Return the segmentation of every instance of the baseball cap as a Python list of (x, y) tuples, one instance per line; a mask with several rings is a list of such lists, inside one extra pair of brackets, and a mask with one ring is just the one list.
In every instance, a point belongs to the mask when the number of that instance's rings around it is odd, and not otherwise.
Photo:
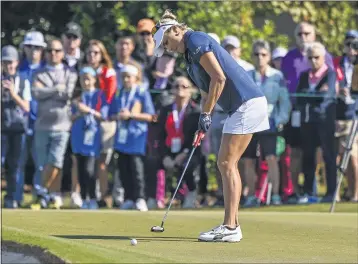
[(286, 51), (288, 50), (282, 47), (277, 47), (272, 53), (272, 60), (276, 60), (274, 59), (285, 57), (288, 51)]
[(155, 43), (154, 54), (156, 57), (161, 57), (164, 53), (164, 47), (161, 45), (162, 43), (165, 32), (174, 25), (178, 25), (178, 22), (176, 21), (171, 21), (173, 22), (168, 22), (162, 25), (157, 24), (151, 30), (153, 37)]
[(14, 61), (19, 59), (18, 52), (14, 46), (9, 45), (2, 47), (1, 56), (1, 60), (4, 61)]
[(80, 71), (80, 75), (87, 74), (89, 74), (93, 76), (94, 77), (98, 76), (97, 75), (96, 72), (92, 67), (86, 66), (87, 67), (83, 67)]
[(358, 31), (356, 30), (351, 30), (347, 31), (345, 35), (345, 39), (352, 38), (358, 38)]
[(224, 47), (224, 48), (229, 45), (233, 46), (234, 48), (238, 48), (240, 47), (240, 43), (239, 39), (235, 36), (231, 35), (229, 35), (225, 37), (222, 42), (222, 47)]
[(47, 45), (44, 40), (44, 37), (42, 33), (38, 31), (31, 31), (26, 33), (24, 40), (22, 44), (25, 45), (30, 45), (44, 47), (44, 49)]
[(139, 20), (137, 24), (137, 33), (146, 32), (151, 32), (155, 24), (153, 20), (148, 18), (144, 18), (144, 19)]
[(72, 34), (78, 37), (79, 38), (83, 37), (82, 36), (82, 32), (81, 28), (77, 23), (73, 22), (68, 22), (70, 23), (66, 24), (65, 34)]

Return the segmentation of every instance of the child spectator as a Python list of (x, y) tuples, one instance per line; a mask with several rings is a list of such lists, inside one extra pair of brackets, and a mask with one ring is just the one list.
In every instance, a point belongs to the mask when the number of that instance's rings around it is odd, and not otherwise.
[[(168, 172), (174, 172), (175, 177), (180, 177), (186, 163), (190, 151), (192, 147), (193, 136), (197, 129), (197, 122), (199, 118), (200, 112), (199, 106), (195, 104), (190, 100), (194, 89), (189, 80), (185, 77), (177, 77), (173, 85), (172, 91), (175, 96), (174, 103), (163, 107), (161, 111), (158, 120), (162, 132), (160, 137), (161, 143), (163, 165), (167, 173)], [(197, 196), (194, 173), (200, 165), (201, 148), (198, 148), (193, 157), (184, 176), (184, 180), (188, 187), (189, 191), (185, 197), (183, 205), (183, 208), (194, 208)]]
[(145, 198), (144, 160), (147, 138), (148, 122), (152, 121), (155, 110), (149, 92), (140, 85), (140, 80), (138, 77), (141, 70), (133, 65), (126, 64), (121, 71), (121, 75), (123, 87), (113, 101), (110, 107), (109, 113), (110, 119), (117, 121), (117, 130), (115, 136), (114, 148), (118, 155), (118, 168), (125, 192), (125, 200), (120, 209), (131, 209), (135, 208), (141, 211), (146, 211), (148, 210)]
[[(98, 205), (96, 199), (96, 161), (100, 154), (101, 146), (101, 135), (100, 122), (106, 118), (107, 118), (108, 106), (105, 95), (102, 90), (96, 89), (96, 73), (94, 69), (90, 67), (83, 67), (80, 72), (80, 80), (82, 89), (83, 89), (80, 100), (75, 103), (75, 107), (73, 109), (73, 121), (71, 143), (73, 152), (76, 156), (81, 194), (82, 201), (83, 201), (81, 209), (97, 209)], [(87, 201), (87, 196), (89, 197), (89, 201)]]
[(25, 157), (20, 154), (24, 151), (26, 130), (27, 126), (28, 115), (30, 108), (29, 103), (31, 99), (30, 82), (23, 76), (18, 74), (17, 69), (19, 58), (16, 48), (12, 46), (4, 46), (1, 53), (2, 71), (1, 106), (1, 144), (2, 164), (3, 166), (5, 159), (8, 165), (8, 170), (6, 174), (7, 192), (4, 201), (4, 208), (17, 208), (23, 197), (23, 189), (18, 189), (23, 187), (23, 182), (19, 185), (17, 174), (19, 167), (20, 167), (21, 157)]

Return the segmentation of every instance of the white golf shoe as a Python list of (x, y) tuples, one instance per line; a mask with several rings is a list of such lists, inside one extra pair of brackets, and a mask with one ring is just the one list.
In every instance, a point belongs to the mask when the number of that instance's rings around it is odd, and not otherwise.
[(200, 241), (209, 242), (239, 242), (242, 238), (242, 234), (240, 226), (239, 226), (235, 229), (232, 230), (227, 227), (223, 225), (221, 225), (216, 227), (209, 231), (200, 233), (198, 240)]

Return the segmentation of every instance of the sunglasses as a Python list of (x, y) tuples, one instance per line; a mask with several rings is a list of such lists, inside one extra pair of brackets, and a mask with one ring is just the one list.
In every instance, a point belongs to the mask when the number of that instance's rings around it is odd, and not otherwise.
[(311, 34), (311, 32), (300, 32), (296, 35), (301, 37), (303, 35), (307, 36)]
[(182, 88), (187, 89), (191, 87), (187, 85), (177, 84), (173, 87), (177, 89), (180, 88)]
[(49, 54), (50, 53), (54, 52), (59, 53), (63, 51), (62, 49), (48, 49), (46, 50)]
[(269, 54), (263, 53), (255, 53), (253, 54), (257, 57), (261, 57), (259, 56), (264, 57), (265, 57)]
[(147, 36), (151, 35), (151, 32), (143, 31), (145, 32), (141, 32), (140, 35), (143, 36)]
[(317, 60), (321, 57), (319, 56), (309, 56), (308, 59), (310, 60), (314, 60), (312, 59)]
[(25, 47), (30, 48), (28, 49), (40, 50), (43, 48), (40, 46), (29, 45), (25, 45)]
[(69, 39), (74, 39), (74, 40), (78, 39), (78, 36), (77, 36), (73, 34), (66, 34), (66, 37)]

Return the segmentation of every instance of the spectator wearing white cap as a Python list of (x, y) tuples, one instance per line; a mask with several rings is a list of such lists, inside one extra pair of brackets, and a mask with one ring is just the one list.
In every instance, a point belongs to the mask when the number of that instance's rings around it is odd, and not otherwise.
[(27, 124), (29, 109), (29, 101), (31, 101), (30, 82), (22, 75), (17, 72), (17, 67), (19, 63), (19, 57), (16, 48), (12, 46), (4, 46), (1, 52), (2, 73), (1, 104), (1, 147), (2, 164), (3, 166), (5, 159), (8, 165), (8, 170), (6, 174), (7, 192), (4, 201), (4, 208), (16, 208), (23, 198), (23, 186), (24, 178), (22, 172), (17, 178), (18, 170), (24, 169), (24, 164), (22, 152), (24, 151), (25, 143), (25, 135)]
[(229, 52), (232, 57), (236, 60), (239, 65), (247, 71), (255, 69), (254, 68), (254, 66), (248, 62), (240, 58), (241, 54), (241, 43), (239, 39), (235, 36), (231, 35), (227, 35), (223, 40), (221, 44), (223, 48)]
[[(21, 44), (21, 46), (23, 49), (23, 56), (20, 61), (19, 72), (29, 80), (30, 84), (32, 84), (32, 77), (34, 73), (45, 65), (44, 56), (44, 50), (47, 45), (45, 42), (44, 37), (42, 33), (37, 31), (31, 31), (26, 33), (24, 40)], [(31, 164), (35, 165), (36, 161), (36, 156), (34, 144), (34, 125), (36, 120), (37, 110), (37, 102), (33, 97), (30, 103), (30, 110), (27, 130), (26, 133), (26, 146), (22, 154), (25, 157), (21, 158), (26, 162), (26, 167)], [(34, 178), (33, 183), (39, 185), (41, 184), (41, 172), (35, 168)], [(25, 176), (20, 175), (20, 179)], [(24, 173), (21, 170), (20, 173)]]
[(125, 192), (125, 200), (120, 209), (128, 210), (136, 208), (141, 211), (147, 211), (148, 209), (145, 199), (144, 161), (147, 137), (148, 123), (153, 121), (153, 116), (155, 113), (153, 104), (148, 90), (139, 85), (141, 80), (138, 77), (141, 69), (137, 68), (136, 66), (127, 64), (121, 69), (121, 75), (123, 87), (113, 100), (110, 106), (108, 115), (110, 120), (114, 120), (117, 124), (117, 130), (115, 136), (114, 148), (118, 155), (118, 168)]
[(273, 50), (271, 60), (272, 58), (272, 64), (273, 68), (278, 69), (276, 70), (281, 70), (281, 64), (282, 58), (286, 56), (287, 52), (288, 52), (287, 49), (286, 49), (282, 47), (278, 47)]

